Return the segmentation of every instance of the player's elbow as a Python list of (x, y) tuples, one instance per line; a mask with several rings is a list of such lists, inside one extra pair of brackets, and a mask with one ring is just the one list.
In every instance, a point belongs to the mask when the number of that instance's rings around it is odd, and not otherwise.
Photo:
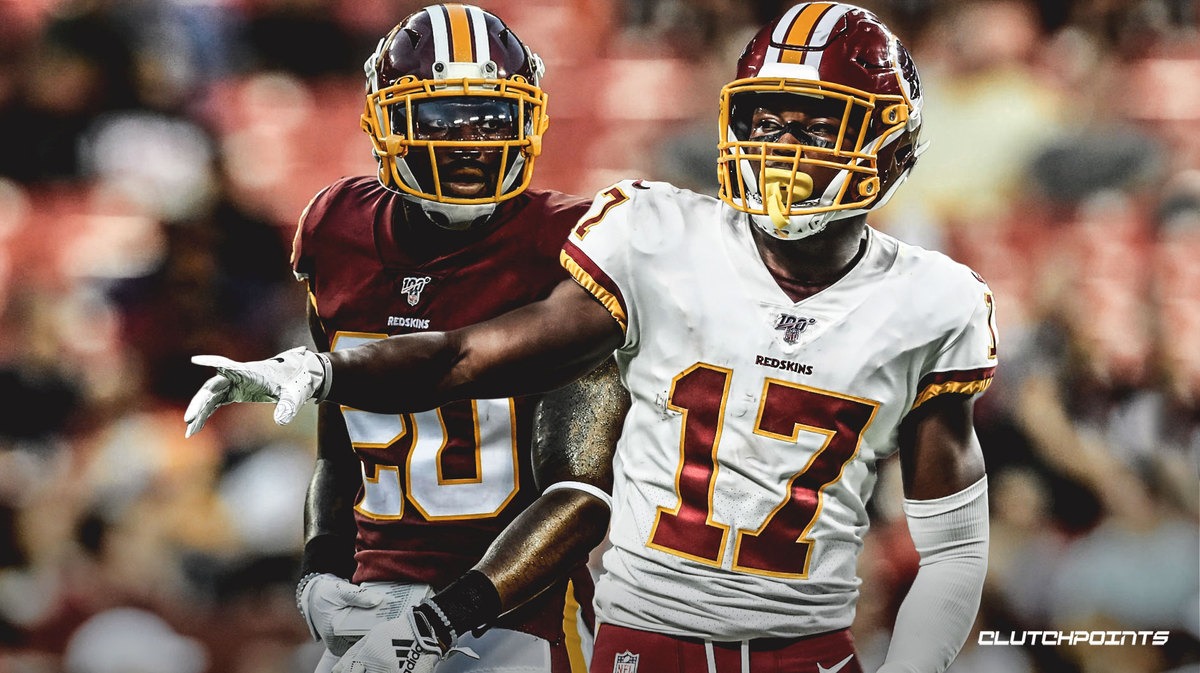
[(576, 514), (575, 520), (582, 530), (582, 545), (590, 550), (601, 543), (604, 539), (607, 533), (611, 517), (610, 505), (597, 498), (586, 494), (573, 494), (572, 497), (575, 501), (574, 510)]
[(566, 523), (580, 547), (589, 551), (602, 542), (607, 533), (611, 515), (611, 496), (603, 490), (584, 482), (566, 481), (553, 484), (547, 488), (537, 502), (538, 507), (553, 511)]

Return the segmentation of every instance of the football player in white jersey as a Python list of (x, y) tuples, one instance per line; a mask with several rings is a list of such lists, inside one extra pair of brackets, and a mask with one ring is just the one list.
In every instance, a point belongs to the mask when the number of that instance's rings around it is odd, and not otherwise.
[(392, 338), (337, 353), (288, 352), (275, 361), (226, 364), (197, 394), (184, 418), (194, 432), (221, 403), (277, 400), (276, 421), (287, 422), (301, 404), (319, 398), (376, 412), (415, 411), (462, 397), (491, 397), (551, 389), (589, 370), (615, 350), (620, 379), (633, 397), (613, 457), (612, 524), (596, 596), (598, 629), (591, 671), (862, 672), (849, 632), (859, 585), (855, 572), (879, 461), (899, 451), (908, 523), (922, 566), (901, 608), (882, 672), (937, 673), (948, 667), (967, 637), (977, 611), (986, 567), (988, 522), (984, 463), (972, 423), (972, 401), (988, 387), (996, 366), (994, 299), (983, 279), (946, 256), (903, 243), (867, 225), (866, 217), (898, 188), (921, 154), (921, 91), (917, 71), (906, 49), (874, 15), (850, 4), (815, 2), (799, 4), (756, 34), (739, 61), (737, 77), (721, 90), (720, 199), (656, 183), (630, 180), (601, 191), (565, 245), (560, 259), (573, 276), (545, 300), (465, 329)]

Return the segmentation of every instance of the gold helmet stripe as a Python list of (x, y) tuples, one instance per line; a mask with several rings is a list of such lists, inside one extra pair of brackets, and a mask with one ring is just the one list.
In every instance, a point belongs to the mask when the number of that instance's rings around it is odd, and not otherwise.
[[(834, 7), (834, 3), (814, 3), (807, 6), (795, 16), (782, 41), (782, 45), (797, 47), (806, 46), (820, 20), (828, 11)], [(802, 63), (806, 52), (798, 49), (781, 49), (781, 55), (780, 62), (797, 64)]]
[(471, 25), (466, 7), (460, 4), (445, 4), (448, 17), (451, 58), (452, 62), (477, 62), (475, 51), (475, 40), (473, 39)]

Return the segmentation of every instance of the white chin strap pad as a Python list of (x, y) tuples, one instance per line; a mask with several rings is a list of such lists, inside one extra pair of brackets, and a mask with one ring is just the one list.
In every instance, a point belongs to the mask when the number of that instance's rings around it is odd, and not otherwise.
[[(419, 206), (433, 222), (445, 228), (455, 230), (467, 229), (480, 218), (489, 217), (497, 207), (497, 202), (474, 204), (454, 204), (442, 203), (401, 192), (405, 199)], [(525, 162), (524, 154), (519, 152), (503, 181), (502, 192), (507, 193), (522, 174)], [(409, 187), (420, 190), (417, 180), (405, 160), (399, 157), (396, 161), (401, 176)]]
[(479, 219), (489, 217), (496, 209), (497, 203), (471, 204), (447, 204), (420, 198), (405, 194), (405, 198), (420, 207), (429, 219), (439, 226), (453, 230), (463, 230), (469, 228)]

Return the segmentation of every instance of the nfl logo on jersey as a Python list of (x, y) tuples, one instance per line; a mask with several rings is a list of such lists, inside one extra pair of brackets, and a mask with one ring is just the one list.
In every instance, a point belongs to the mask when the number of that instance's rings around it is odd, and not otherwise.
[(795, 344), (798, 340), (801, 333), (808, 327), (815, 324), (816, 320), (812, 318), (800, 317), (785, 314), (781, 314), (775, 328), (784, 332), (783, 339), (790, 344)]
[(613, 673), (636, 673), (640, 655), (626, 651), (616, 656), (613, 671)]
[(402, 281), (401, 293), (405, 294), (410, 305), (415, 306), (419, 301), (421, 292), (432, 279), (427, 276), (421, 277), (405, 277)]

